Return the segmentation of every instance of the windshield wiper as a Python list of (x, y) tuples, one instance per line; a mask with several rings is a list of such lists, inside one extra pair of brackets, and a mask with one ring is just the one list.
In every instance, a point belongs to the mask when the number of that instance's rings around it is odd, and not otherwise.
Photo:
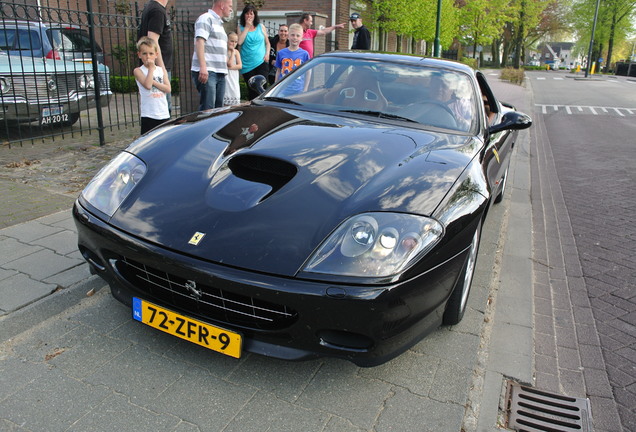
[(291, 99), (280, 97), (264, 97), (263, 100), (271, 101), (276, 102), (292, 104), (297, 105), (303, 105)]
[(400, 120), (409, 122), (418, 123), (417, 121), (409, 118), (393, 114), (380, 111), (368, 110), (339, 110), (339, 112), (344, 112), (374, 116), (379, 118), (390, 119)]

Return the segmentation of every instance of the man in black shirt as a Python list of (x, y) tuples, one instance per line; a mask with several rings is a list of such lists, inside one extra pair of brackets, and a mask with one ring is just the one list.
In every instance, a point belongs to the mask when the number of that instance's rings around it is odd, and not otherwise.
[(370, 31), (362, 24), (362, 20), (360, 14), (356, 13), (352, 13), (350, 17), (350, 21), (352, 26), (355, 30), (353, 38), (352, 50), (369, 50), (371, 46)]
[[(143, 36), (147, 36), (158, 42), (159, 48), (156, 64), (166, 69), (170, 78), (172, 77), (173, 51), (171, 28), (171, 23), (166, 11), (166, 6), (169, 0), (149, 0), (143, 10), (141, 17), (141, 23), (139, 28), (138, 39)], [(169, 110), (171, 109), (171, 93), (167, 94)]]

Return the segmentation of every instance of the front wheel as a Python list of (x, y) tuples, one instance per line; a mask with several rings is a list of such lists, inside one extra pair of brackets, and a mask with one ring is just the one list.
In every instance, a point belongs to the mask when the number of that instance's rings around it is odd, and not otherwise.
[(77, 122), (80, 116), (80, 113), (78, 112), (76, 113), (70, 113), (68, 116), (68, 120), (64, 122), (62, 122), (62, 126), (71, 126)]
[(481, 234), (481, 221), (480, 221), (474, 234), (463, 269), (457, 281), (454, 289), (447, 303), (443, 318), (443, 323), (447, 325), (454, 325), (459, 323), (463, 318), (466, 308), (476, 264)]

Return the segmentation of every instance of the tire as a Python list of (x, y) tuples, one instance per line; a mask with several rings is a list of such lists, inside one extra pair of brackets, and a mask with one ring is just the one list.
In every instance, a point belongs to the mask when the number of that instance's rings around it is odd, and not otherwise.
[(503, 175), (501, 189), (500, 187), (500, 191), (496, 197), (495, 196), (494, 203), (496, 204), (502, 202), (504, 195), (507, 183), (508, 174), (509, 168), (507, 168)]
[(78, 112), (76, 113), (70, 113), (69, 115), (69, 119), (61, 124), (62, 126), (66, 127), (71, 126), (77, 122), (80, 116), (80, 113)]
[(480, 241), (482, 223), (480, 221), (474, 235), (462, 270), (451, 295), (447, 303), (442, 322), (446, 325), (454, 325), (459, 323), (463, 318), (466, 308), (472, 282), (475, 270)]

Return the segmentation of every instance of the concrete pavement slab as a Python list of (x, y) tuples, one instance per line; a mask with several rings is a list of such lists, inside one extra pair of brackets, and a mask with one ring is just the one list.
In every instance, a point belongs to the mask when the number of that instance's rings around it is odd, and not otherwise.
[(17, 273), (6, 279), (0, 280), (0, 313), (4, 314), (12, 312), (38, 300), (54, 292), (58, 287), (56, 284), (46, 283), (33, 279), (26, 275), (21, 273)]
[[(68, 380), (62, 372), (53, 369), (12, 394), (0, 402), (0, 410), (3, 414), (3, 418), (18, 425), (29, 424), (29, 430), (47, 432), (59, 430), (66, 430), (106, 399), (112, 392), (102, 386), (94, 386), (75, 380)], [(39, 414), (33, 417), (34, 412)]]

